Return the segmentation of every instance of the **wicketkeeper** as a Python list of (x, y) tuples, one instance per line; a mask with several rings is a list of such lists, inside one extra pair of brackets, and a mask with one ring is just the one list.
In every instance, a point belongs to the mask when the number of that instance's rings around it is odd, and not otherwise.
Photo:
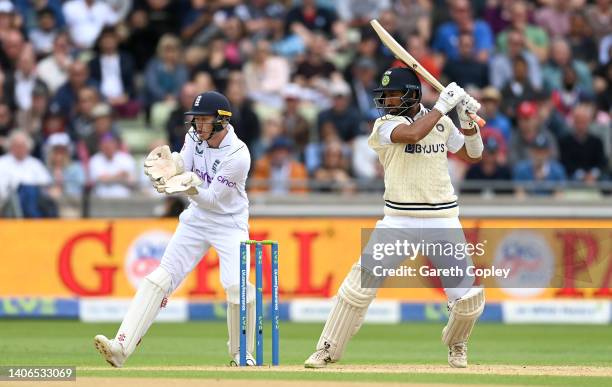
[[(143, 280), (114, 339), (99, 335), (95, 336), (95, 347), (113, 367), (121, 367), (134, 350), (171, 294), (195, 267), (212, 245), (219, 255), (221, 284), (225, 290), (227, 299), (228, 348), (232, 363), (238, 363), (239, 349), (239, 314), (240, 242), (248, 239), (248, 201), (245, 185), (251, 162), (248, 148), (237, 136), (229, 122), (232, 115), (229, 102), (225, 96), (216, 92), (205, 92), (195, 98), (191, 110), (185, 113), (187, 132), (181, 153), (171, 153), (168, 146), (162, 146), (153, 150), (145, 160), (145, 172), (151, 179), (154, 187), (161, 193), (187, 195), (191, 205), (179, 216), (179, 224), (164, 253), (159, 266)], [(253, 285), (249, 283), (247, 302), (248, 327), (247, 364), (254, 365), (253, 352), (255, 328), (254, 297), (255, 293)]]
[[(416, 244), (423, 239), (425, 243), (449, 240), (455, 243), (466, 243), (458, 217), (457, 199), (449, 176), (447, 154), (448, 150), (469, 164), (480, 160), (483, 148), (478, 126), (469, 116), (479, 110), (480, 104), (453, 82), (443, 90), (431, 111), (421, 104), (421, 84), (415, 72), (408, 68), (391, 68), (383, 74), (375, 102), (382, 115), (376, 120), (369, 141), (369, 146), (376, 151), (384, 168), (385, 198), (384, 218), (376, 223), (375, 234), (393, 233)], [(321, 368), (340, 359), (350, 338), (359, 330), (370, 304), (375, 297), (382, 280), (359, 260), (352, 268), (341, 285), (315, 351), (305, 362), (306, 368)], [(473, 277), (459, 278), (453, 285), (443, 286), (448, 298), (449, 320), (442, 333), (442, 341), (448, 348), (448, 361), (451, 367), (467, 367), (467, 342), (473, 327), (483, 310), (485, 302), (483, 289), (473, 287)], [(430, 262), (439, 267), (458, 263), (453, 257), (429, 256)], [(454, 108), (457, 112), (462, 126), (459, 130), (446, 115)], [(470, 260), (462, 260), (461, 264), (466, 266)]]

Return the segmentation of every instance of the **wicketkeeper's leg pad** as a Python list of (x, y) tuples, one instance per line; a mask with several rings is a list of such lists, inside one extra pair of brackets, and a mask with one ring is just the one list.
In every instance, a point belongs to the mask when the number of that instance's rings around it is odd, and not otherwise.
[(449, 320), (442, 333), (442, 342), (448, 346), (458, 343), (467, 341), (477, 320), (483, 312), (485, 304), (485, 300), (484, 289), (480, 288), (472, 288), (462, 297), (453, 302), (449, 302)]
[(341, 285), (337, 295), (334, 300), (334, 304), (325, 325), (317, 345), (317, 349), (326, 348), (330, 354), (332, 361), (336, 361), (340, 359), (350, 338), (358, 331), (361, 326), (369, 305), (375, 297), (378, 289), (379, 279), (375, 277), (372, 273), (362, 268), (358, 263), (353, 266)]
[(171, 291), (171, 276), (165, 269), (158, 267), (152, 272), (142, 281), (134, 298), (132, 301), (115, 338), (122, 345), (125, 356), (129, 356), (134, 351), (136, 346), (149, 328), (165, 302)]
[[(226, 289), (227, 305), (228, 346), (228, 353), (232, 358), (239, 353), (240, 341), (240, 285), (232, 285)], [(254, 352), (255, 342), (256, 321), (255, 310), (255, 286), (249, 283), (247, 287), (247, 351), (252, 354)]]

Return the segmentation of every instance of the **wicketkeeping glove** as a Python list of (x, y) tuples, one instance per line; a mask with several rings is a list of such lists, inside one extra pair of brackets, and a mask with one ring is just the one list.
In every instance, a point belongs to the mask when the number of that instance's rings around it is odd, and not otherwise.
[(164, 146), (159, 146), (149, 153), (144, 162), (144, 170), (153, 182), (154, 186), (158, 183), (164, 184), (171, 178), (184, 172), (184, 164), (180, 154), (176, 152), (171, 153), (168, 145), (162, 145)]
[(453, 82), (448, 85), (441, 91), (438, 99), (433, 108), (439, 111), (444, 115), (445, 115), (457, 105), (465, 96), (466, 92), (454, 82)]
[(198, 193), (196, 187), (202, 184), (202, 180), (193, 172), (186, 172), (181, 174), (173, 176), (163, 185), (163, 189), (166, 194), (184, 193), (188, 195), (194, 195)]

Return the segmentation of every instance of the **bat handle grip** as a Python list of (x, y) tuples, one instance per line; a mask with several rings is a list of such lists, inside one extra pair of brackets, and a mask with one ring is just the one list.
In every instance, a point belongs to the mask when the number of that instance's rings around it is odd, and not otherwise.
[(486, 125), (486, 121), (482, 118), (477, 115), (478, 114), (470, 113), (469, 116), (476, 122), (479, 127), (480, 128), (482, 128)]

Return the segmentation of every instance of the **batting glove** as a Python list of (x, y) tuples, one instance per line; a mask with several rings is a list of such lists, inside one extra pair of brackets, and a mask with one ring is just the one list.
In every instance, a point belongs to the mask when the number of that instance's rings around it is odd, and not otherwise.
[(452, 82), (441, 91), (438, 99), (433, 108), (445, 115), (457, 105), (465, 96), (466, 92), (454, 82)]
[(481, 105), (471, 96), (466, 94), (466, 95), (456, 107), (456, 108), (460, 122), (460, 127), (465, 129), (469, 129), (473, 128), (476, 124), (472, 117), (480, 109)]

